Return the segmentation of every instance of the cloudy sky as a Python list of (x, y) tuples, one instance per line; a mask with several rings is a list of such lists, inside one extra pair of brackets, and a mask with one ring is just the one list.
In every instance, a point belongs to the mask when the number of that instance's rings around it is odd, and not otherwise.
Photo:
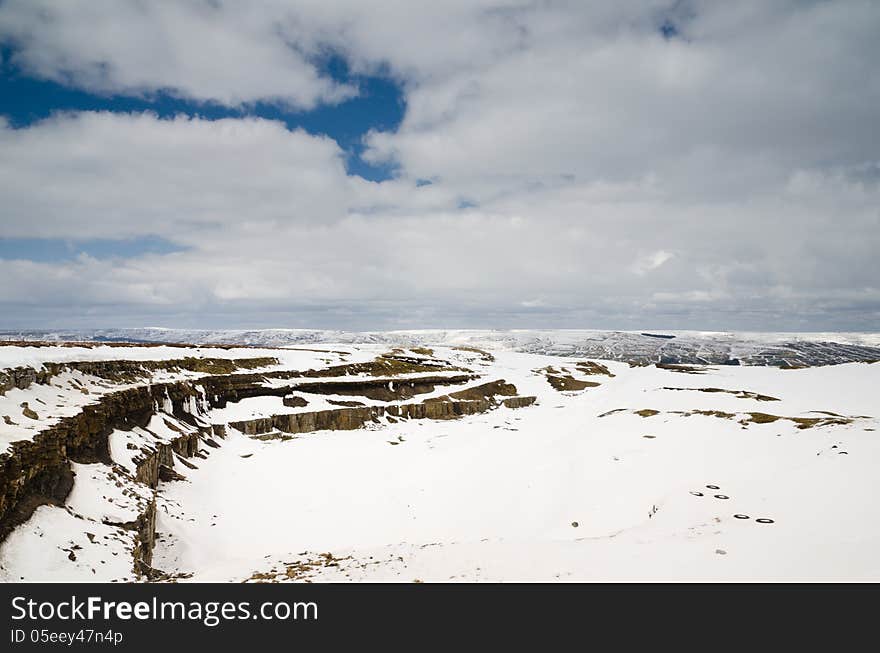
[(283, 0), (242, 3), (225, 0), (0, 0), (0, 329), (97, 326), (388, 328), (453, 327), (667, 328), (787, 330), (880, 330), (880, 2), (864, 1), (541, 0)]

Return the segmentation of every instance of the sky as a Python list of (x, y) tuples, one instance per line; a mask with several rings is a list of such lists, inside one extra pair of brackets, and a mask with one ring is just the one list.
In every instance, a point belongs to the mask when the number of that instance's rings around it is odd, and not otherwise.
[(733, 3), (702, 0), (446, 0), (259, 0), (248, 4), (223, 0), (0, 0), (0, 329), (118, 327), (407, 329), (411, 328), (556, 328), (805, 331), (880, 331), (880, 3), (872, 1), (749, 0)]

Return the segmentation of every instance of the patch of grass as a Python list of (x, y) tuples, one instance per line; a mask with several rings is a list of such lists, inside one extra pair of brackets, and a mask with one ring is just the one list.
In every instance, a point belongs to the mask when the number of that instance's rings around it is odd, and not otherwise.
[(604, 375), (613, 378), (614, 376), (605, 365), (591, 361), (584, 361), (576, 363), (576, 369), (582, 373), (588, 375)]
[(851, 424), (853, 420), (849, 418), (787, 418), (796, 423), (798, 429), (805, 429), (817, 426), (842, 425)]
[(758, 412), (748, 412), (749, 417), (746, 421), (750, 423), (760, 424), (764, 424), (773, 423), (781, 419), (779, 416)]
[(285, 434), (275, 431), (277, 432), (273, 432), (262, 434), (260, 434), (249, 436), (253, 439), (261, 441), (271, 441), (276, 440), (285, 441), (289, 441), (295, 439), (290, 435)]
[(303, 580), (310, 582), (309, 578), (313, 576), (322, 568), (339, 568), (342, 562), (352, 560), (352, 556), (338, 557), (329, 552), (314, 555), (304, 551), (301, 555), (304, 559), (274, 566), (267, 572), (255, 572), (243, 582), (248, 583), (273, 583)]
[(688, 411), (669, 411), (670, 413), (683, 416), (684, 417), (688, 417), (696, 415), (713, 417), (721, 419), (731, 419), (736, 417), (736, 414), (717, 410), (695, 409)]
[(734, 414), (722, 411), (714, 410), (699, 410), (695, 413), (708, 416), (713, 416), (718, 418), (731, 419), (736, 416)]
[[(852, 423), (857, 418), (840, 416), (818, 417), (792, 417), (769, 414), (761, 412), (747, 412), (738, 420), (744, 427), (753, 424), (770, 424), (782, 420), (789, 421), (795, 424), (798, 429), (806, 429), (818, 426), (844, 425)], [(699, 415), (725, 419), (736, 419), (738, 414), (715, 410), (697, 410), (688, 411), (671, 411), (672, 413), (686, 417)], [(659, 411), (652, 409), (643, 409), (632, 412), (643, 417), (649, 417), (659, 414)], [(617, 412), (622, 409), (618, 409), (601, 415), (600, 417)]]
[(546, 377), (551, 386), (558, 391), (580, 391), (587, 388), (600, 386), (600, 384), (595, 382), (578, 380), (569, 375), (560, 376), (548, 375)]
[(436, 360), (416, 359), (391, 352), (380, 356), (370, 362), (341, 365), (291, 374), (291, 378), (322, 378), (364, 375), (375, 376), (395, 376), (404, 374), (423, 373), (446, 371), (470, 372), (470, 370), (461, 367), (453, 366), (444, 361)]
[(558, 371), (552, 366), (538, 369), (533, 372), (543, 374), (550, 385), (556, 390), (561, 392), (574, 391), (580, 391), (592, 387), (596, 387), (602, 384), (591, 381), (584, 381), (576, 379), (572, 376), (566, 368), (562, 368)]
[(448, 395), (454, 399), (469, 400), (492, 399), (496, 396), (504, 396), (509, 397), (518, 395), (517, 387), (501, 379), (462, 390), (451, 393)]
[(663, 387), (662, 390), (679, 391), (696, 391), (708, 393), (724, 393), (733, 395), (738, 398), (743, 399), (751, 399), (759, 401), (779, 401), (778, 398), (749, 391), (739, 390), (732, 390), (712, 387), (706, 388), (689, 388), (667, 387)]
[(464, 351), (474, 353), (479, 355), (484, 362), (490, 363), (495, 361), (495, 357), (490, 353), (482, 349), (476, 347), (460, 345), (452, 348), (455, 350)]
[(705, 374), (706, 368), (704, 367), (681, 364), (676, 364), (656, 363), (656, 368), (677, 372), (691, 374)]
[(346, 407), (362, 407), (366, 405), (362, 402), (356, 401), (342, 401), (338, 400), (328, 399), (328, 403), (339, 406)]
[(840, 416), (815, 418), (779, 416), (756, 412), (749, 412), (748, 418), (741, 420), (741, 423), (746, 424), (752, 423), (757, 424), (764, 424), (771, 423), (781, 420), (791, 421), (796, 424), (798, 429), (806, 429), (818, 426), (843, 425), (852, 423), (854, 419)]
[(410, 358), (392, 353), (380, 356), (370, 363), (364, 364), (368, 368), (368, 373), (372, 376), (389, 376), (414, 373), (437, 371), (469, 371), (446, 365), (441, 361), (426, 361)]

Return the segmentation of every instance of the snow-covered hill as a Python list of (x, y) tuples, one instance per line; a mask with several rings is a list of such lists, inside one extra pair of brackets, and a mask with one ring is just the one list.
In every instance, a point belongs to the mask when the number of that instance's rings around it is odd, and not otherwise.
[(328, 343), (364, 344), (375, 343), (409, 346), (469, 345), (492, 349), (499, 348), (525, 352), (561, 356), (578, 356), (638, 363), (673, 363), (766, 365), (795, 367), (875, 360), (880, 359), (880, 333), (756, 333), (672, 331), (528, 330), (430, 330), (359, 332), (295, 329), (235, 330), (196, 330), (145, 328), (68, 331), (0, 331), (0, 341), (21, 340), (216, 344), (274, 347)]
[[(347, 581), (682, 580), (880, 580), (880, 518), (875, 499), (880, 467), (880, 364), (853, 363), (788, 370), (766, 365), (649, 365), (591, 361), (577, 353), (590, 334), (534, 333), (443, 332), (444, 346), (424, 347), (441, 338), (436, 332), (407, 333), (409, 347), (345, 342), (285, 350), (158, 347), (0, 347), (0, 367), (62, 359), (70, 366), (0, 395), (0, 412), (14, 422), (0, 425), (10, 447), (0, 460), (44, 444), (85, 410), (110, 431), (102, 453), (100, 435), (86, 443), (69, 434), (67, 460), (48, 460), (46, 469), (69, 469), (70, 488), (35, 480), (31, 515), (13, 524), (0, 548), (0, 578), (7, 580)], [(663, 333), (641, 338), (698, 342), (700, 336)], [(713, 336), (741, 358), (740, 340)], [(846, 336), (852, 346), (873, 346), (871, 336)], [(571, 346), (564, 356), (543, 353), (543, 348)], [(235, 361), (228, 369), (213, 358)], [(776, 346), (768, 335), (760, 347)], [(614, 337), (594, 337), (609, 346)]]

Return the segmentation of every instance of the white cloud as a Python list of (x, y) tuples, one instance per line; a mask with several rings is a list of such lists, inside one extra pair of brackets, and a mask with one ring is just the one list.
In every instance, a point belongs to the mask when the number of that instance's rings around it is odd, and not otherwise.
[[(112, 3), (103, 8), (112, 25), (143, 25), (138, 38), (107, 37), (102, 26), (73, 16), (47, 23), (20, 2), (0, 6), (0, 33), (14, 33), (25, 48), (16, 55), (35, 73), (92, 88), (145, 92), (169, 86), (190, 97), (233, 103), (275, 96), (300, 104), (329, 101), (340, 91), (308, 77), (308, 56), (326, 46), (344, 52), (358, 71), (387, 67), (403, 83), (408, 111), (399, 132), (369, 135), (370, 158), (400, 163), (401, 177), (378, 184), (347, 176), (336, 143), (263, 120), (160, 120), (150, 115), (77, 114), (60, 116), (24, 129), (0, 128), (0, 229), (5, 237), (122, 237), (155, 234), (191, 248), (183, 253), (112, 261), (78, 260), (52, 264), (0, 261), (0, 303), (66, 323), (73, 303), (90, 312), (76, 319), (101, 323), (107, 319), (193, 324), (383, 327), (462, 325), (505, 326), (756, 328), (875, 328), (880, 315), (877, 253), (880, 249), (880, 76), (876, 67), (880, 10), (875, 3), (693, 3), (463, 2), (444, 3), (264, 3), (244, 16), (234, 3)], [(214, 36), (234, 42), (235, 62), (207, 58)], [(678, 22), (679, 36), (666, 41), (657, 29), (667, 15)]]
[(118, 238), (149, 234), (170, 237), (185, 244), (201, 244), (216, 232), (265, 233), (292, 222), (332, 220), (344, 214), (349, 190), (359, 182), (346, 176), (340, 148), (331, 139), (312, 136), (302, 131), (288, 131), (281, 123), (257, 119), (209, 121), (184, 117), (163, 121), (150, 114), (79, 113), (59, 115), (25, 129), (13, 129), (0, 123), (0, 194), (5, 199), (0, 225), (4, 235), (14, 237)]
[(612, 18), (597, 18), (585, 4), (552, 4), (545, 11), (516, 13), (526, 33), (521, 47), (439, 77), (426, 75), (410, 90), (408, 112), (399, 133), (373, 135), (370, 141), (374, 160), (395, 159), (413, 175), (457, 180), (501, 176), (530, 178), (567, 174), (586, 179), (628, 180), (653, 173), (669, 189), (688, 193), (737, 194), (776, 185), (795, 167), (860, 162), (876, 157), (880, 144), (874, 108), (880, 101), (880, 74), (873, 64), (880, 52), (876, 37), (880, 24), (880, 12), (875, 3), (759, 3), (737, 3), (738, 10), (725, 9), (722, 3), (698, 3), (694, 17), (682, 26), (683, 39), (664, 40), (644, 8), (624, 4)]
[(659, 250), (639, 258), (632, 264), (632, 271), (638, 275), (644, 275), (660, 267), (674, 257), (674, 254), (663, 250)]
[(282, 15), (261, 12), (257, 6), (244, 3), (197, 0), (142, 2), (138, 0), (90, 0), (86, 2), (53, 2), (49, 0), (9, 0), (0, 7), (0, 36), (17, 46), (12, 61), (33, 75), (103, 93), (146, 95), (162, 90), (186, 98), (234, 106), (259, 100), (277, 101), (308, 109), (320, 102), (335, 102), (355, 94), (357, 90), (321, 76), (311, 61), (318, 51), (300, 47)]

